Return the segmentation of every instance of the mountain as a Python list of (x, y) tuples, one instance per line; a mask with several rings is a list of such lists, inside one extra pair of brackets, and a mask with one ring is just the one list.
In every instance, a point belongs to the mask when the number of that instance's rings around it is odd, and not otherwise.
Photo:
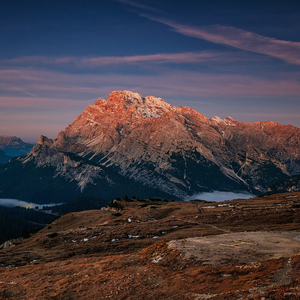
[(4, 168), (0, 169), (0, 192), (7, 197), (15, 197), (41, 203), (43, 198), (47, 201), (60, 202), (64, 197), (68, 200), (82, 195), (95, 196), (105, 199), (126, 194), (140, 196), (147, 193), (148, 197), (161, 197), (171, 199), (183, 199), (196, 193), (216, 190), (223, 191), (247, 191), (257, 194), (265, 192), (274, 183), (300, 173), (300, 129), (289, 125), (283, 125), (273, 122), (242, 123), (228, 117), (224, 119), (217, 117), (209, 119), (192, 109), (183, 106), (175, 107), (154, 96), (143, 97), (139, 94), (128, 91), (114, 91), (106, 99), (98, 99), (94, 105), (90, 105), (54, 140), (41, 136), (39, 141), (28, 154), (13, 160)]
[(134, 192), (140, 197), (144, 197), (148, 194), (155, 194), (164, 198), (167, 194), (135, 182), (104, 166), (100, 166), (82, 157), (69, 152), (63, 152), (51, 147), (53, 141), (42, 136), (37, 145), (34, 146), (31, 152), (27, 155), (12, 159), (9, 163), (0, 168), (0, 198), (8, 198), (19, 199), (40, 204), (68, 202), (81, 196), (97, 196), (103, 199), (110, 200), (120, 195), (125, 195)]
[(20, 156), (26, 154), (30, 151), (33, 146), (33, 144), (27, 143), (23, 141), (19, 138), (15, 136), (0, 136), (0, 149), (5, 152), (8, 156), (15, 157)]

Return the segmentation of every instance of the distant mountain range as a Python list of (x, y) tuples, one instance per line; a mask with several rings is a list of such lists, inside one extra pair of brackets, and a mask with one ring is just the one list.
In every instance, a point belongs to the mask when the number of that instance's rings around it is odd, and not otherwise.
[(242, 123), (228, 117), (224, 119), (217, 117), (209, 119), (189, 107), (173, 107), (159, 98), (151, 96), (143, 97), (139, 94), (128, 91), (115, 91), (110, 94), (107, 100), (101, 99), (86, 108), (82, 114), (53, 140), (42, 136), (29, 154), (16, 158), (0, 169), (0, 197), (10, 197), (37, 203), (60, 202), (67, 202), (81, 195), (98, 197), (109, 200), (118, 196), (159, 197), (171, 199), (183, 199), (196, 193), (214, 191), (246, 191), (256, 194), (265, 193), (272, 184), (300, 173), (300, 129), (290, 125), (283, 125), (273, 122)]
[[(33, 144), (27, 143), (23, 141), (19, 138), (15, 136), (0, 136), (0, 150), (2, 150), (7, 156), (11, 157), (15, 157), (20, 156), (26, 154), (30, 151), (33, 146)], [(3, 154), (0, 152), (1, 158)]]

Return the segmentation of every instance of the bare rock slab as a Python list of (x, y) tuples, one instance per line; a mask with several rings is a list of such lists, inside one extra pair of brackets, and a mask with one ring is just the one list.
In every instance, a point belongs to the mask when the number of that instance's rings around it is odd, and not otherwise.
[(174, 240), (169, 242), (168, 246), (181, 252), (183, 257), (187, 259), (192, 258), (201, 261), (205, 265), (212, 265), (247, 264), (256, 263), (263, 260), (282, 257), (287, 258), (300, 252), (300, 232), (242, 232), (238, 233), (233, 233), (204, 237), (198, 237), (179, 240)]

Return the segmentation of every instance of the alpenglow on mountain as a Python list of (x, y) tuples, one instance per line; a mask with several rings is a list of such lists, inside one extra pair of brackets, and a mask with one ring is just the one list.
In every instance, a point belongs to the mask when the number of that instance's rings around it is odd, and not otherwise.
[(300, 129), (289, 125), (283, 125), (273, 122), (241, 123), (229, 117), (223, 119), (216, 117), (209, 119), (189, 107), (175, 107), (154, 96), (143, 97), (139, 94), (128, 91), (115, 91), (110, 94), (107, 100), (101, 99), (97, 100), (94, 105), (89, 105), (82, 114), (53, 140), (42, 136), (29, 154), (13, 159), (0, 169), (0, 187), (1, 197), (9, 197), (41, 203), (68, 201), (80, 195), (95, 195), (104, 199), (110, 200), (117, 196), (158, 197), (173, 199), (183, 199), (196, 193), (212, 191), (246, 191), (256, 194), (266, 192), (269, 186), (292, 175), (300, 174)]

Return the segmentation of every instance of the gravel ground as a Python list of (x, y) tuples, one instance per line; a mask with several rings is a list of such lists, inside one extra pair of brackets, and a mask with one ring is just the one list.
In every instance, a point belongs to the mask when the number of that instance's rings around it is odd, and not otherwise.
[(179, 240), (175, 240), (168, 243), (170, 248), (175, 249), (181, 252), (184, 258), (193, 258), (199, 260), (205, 265), (214, 265), (247, 264), (255, 263), (267, 259), (284, 257), (285, 258), (290, 257), (295, 254), (299, 254), (300, 250), (300, 232), (243, 232), (241, 233), (232, 233), (213, 236), (190, 238)]

